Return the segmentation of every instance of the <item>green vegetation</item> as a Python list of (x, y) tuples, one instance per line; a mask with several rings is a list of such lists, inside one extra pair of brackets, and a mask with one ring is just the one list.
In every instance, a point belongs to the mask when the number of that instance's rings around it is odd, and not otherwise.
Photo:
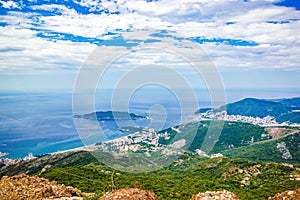
[[(299, 146), (300, 142), (300, 132), (298, 133), (292, 134), (281, 138), (259, 142), (253, 144), (248, 146), (232, 149), (221, 151), (224, 155), (235, 158), (243, 158), (256, 161), (270, 161), (275, 162), (296, 163), (300, 163), (300, 150)], [(283, 144), (287, 148), (289, 153), (290, 153), (291, 157), (289, 157), (287, 151), (283, 149), (278, 148), (278, 145)], [(287, 157), (285, 159), (284, 152)]]
[[(300, 129), (295, 127), (271, 127), (265, 128), (247, 123), (216, 121), (202, 121), (183, 124), (160, 132), (159, 143), (167, 145), (185, 139), (185, 143), (179, 155), (162, 154), (163, 148), (151, 153), (151, 158), (140, 157), (145, 152), (136, 152), (128, 151), (126, 156), (110, 159), (116, 155), (108, 152), (95, 152), (91, 153), (84, 151), (68, 152), (57, 154), (41, 156), (32, 160), (23, 161), (14, 165), (0, 168), (0, 176), (24, 173), (38, 175), (56, 181), (61, 184), (73, 186), (85, 192), (94, 192), (98, 197), (112, 190), (112, 175), (114, 184), (118, 188), (125, 188), (134, 187), (154, 191), (160, 199), (165, 200), (177, 199), (188, 200), (194, 194), (207, 191), (228, 190), (239, 196), (241, 200), (264, 199), (287, 190), (293, 190), (300, 187), (300, 181), (294, 180), (300, 176)], [(222, 153), (225, 157), (209, 158), (201, 157), (192, 151), (200, 148), (204, 151), (206, 147), (202, 145), (207, 137), (207, 133), (211, 140), (215, 141), (215, 145), (209, 153)], [(149, 140), (145, 139), (139, 143), (142, 147), (149, 148)], [(278, 139), (271, 139), (267, 131), (276, 131), (271, 134)], [(113, 169), (113, 166), (124, 171)], [(127, 156), (133, 153), (136, 156)], [(122, 168), (116, 166), (127, 166)], [(159, 166), (167, 166), (162, 168)]]
[[(56, 180), (57, 182), (76, 187), (86, 192), (94, 192), (101, 195), (111, 190), (111, 176), (114, 172), (114, 183), (117, 188), (122, 188), (135, 187), (148, 190), (152, 190), (158, 195), (160, 199), (168, 200), (174, 199), (189, 200), (193, 194), (210, 190), (221, 190), (225, 189), (233, 192), (238, 195), (241, 199), (264, 199), (277, 193), (287, 190), (295, 189), (300, 187), (300, 181), (289, 180), (291, 174), (300, 173), (294, 168), (275, 163), (260, 163), (239, 159), (232, 159), (224, 157), (211, 159), (205, 159), (201, 161), (197, 161), (196, 157), (191, 157), (189, 154), (186, 158), (182, 157), (183, 162), (179, 165), (173, 164), (166, 168), (159, 171), (147, 173), (142, 173), (138, 174), (116, 171), (104, 165), (92, 163), (85, 165), (73, 167), (53, 167), (41, 175), (51, 180)], [(250, 173), (250, 179), (243, 185), (241, 183), (246, 176)], [(244, 171), (238, 174), (239, 169)]]
[[(159, 144), (168, 145), (173, 143), (182, 139), (185, 139), (186, 142), (183, 148), (184, 149), (188, 149), (193, 141), (196, 134), (197, 134), (197, 130), (202, 129), (204, 125), (203, 123), (199, 122), (192, 122), (190, 123), (184, 124), (177, 126), (160, 131), (159, 134), (163, 134), (166, 133), (171, 136), (170, 137), (169, 139), (165, 139), (164, 137), (160, 137), (159, 140)], [(180, 133), (179, 133), (174, 129), (180, 129)]]
[(47, 155), (40, 156), (36, 159), (28, 160), (21, 162), (15, 165), (8, 165), (10, 166), (4, 168), (0, 168), (0, 177), (4, 176), (4, 175), (8, 176), (12, 176), (18, 174), (24, 173), (29, 174), (27, 173), (32, 174), (36, 173), (40, 171), (47, 165), (55, 166), (61, 168), (68, 167), (72, 166), (73, 167), (85, 165), (91, 163), (97, 163), (97, 159), (92, 156), (89, 152), (81, 151), (77, 152), (68, 152), (59, 154)]
[(220, 136), (215, 144), (214, 148), (208, 153), (217, 153), (224, 149), (233, 148), (244, 146), (251, 144), (254, 142), (265, 140), (269, 138), (268, 134), (264, 128), (262, 127), (246, 123), (234, 122), (223, 122), (201, 121), (203, 122), (191, 123), (185, 124), (182, 129), (180, 125), (175, 127), (181, 129), (181, 133), (177, 133), (177, 132), (171, 129), (163, 130), (162, 133), (167, 132), (172, 136), (167, 141), (163, 136), (159, 140), (159, 144), (170, 144), (180, 139), (185, 138), (187, 142), (186, 145), (189, 150), (201, 149), (205, 151), (206, 147), (202, 145), (205, 138), (208, 133), (211, 136), (218, 136), (220, 133)]
[(296, 123), (300, 123), (300, 112), (290, 112), (292, 113), (288, 113), (277, 118), (276, 117), (277, 122), (281, 123), (283, 122)]
[[(264, 128), (250, 124), (237, 122), (224, 122), (224, 125), (219, 138), (214, 147), (211, 153), (217, 153), (224, 149), (240, 147), (241, 146), (245, 146), (255, 142), (267, 139), (269, 139), (270, 138), (266, 137), (263, 136), (268, 134), (267, 133)], [(190, 148), (192, 150), (199, 148), (199, 144), (202, 144), (203, 140), (203, 134), (205, 134), (208, 126), (205, 127), (200, 129), (198, 129), (198, 133), (195, 138)], [(215, 128), (217, 130), (220, 128), (218, 124), (212, 127), (210, 125), (209, 127), (213, 132)], [(208, 122), (206, 123), (210, 123), (212, 122)]]

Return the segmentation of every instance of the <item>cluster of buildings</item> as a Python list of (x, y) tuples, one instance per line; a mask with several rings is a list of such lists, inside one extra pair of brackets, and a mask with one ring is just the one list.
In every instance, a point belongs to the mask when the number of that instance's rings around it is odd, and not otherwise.
[[(153, 156), (150, 154), (156, 152), (160, 152), (166, 156), (178, 154), (181, 154), (180, 148), (185, 145), (185, 140), (183, 139), (174, 142), (174, 143), (167, 145), (160, 143), (160, 139), (164, 140), (168, 140), (172, 137), (168, 131), (162, 132), (157, 132), (151, 128), (142, 128), (142, 129), (131, 134), (123, 137), (97, 144), (97, 149), (101, 151), (111, 151), (119, 153), (130, 152), (140, 153), (144, 153), (145, 156), (149, 157)], [(223, 155), (219, 153), (215, 154), (209, 155), (202, 151), (197, 148), (196, 152), (198, 155), (211, 158), (222, 157)], [(172, 128), (170, 129), (178, 133), (182, 133), (180, 129), (185, 126), (178, 128)]]
[(157, 151), (161, 149), (160, 145), (159, 144), (159, 139), (161, 136), (154, 130), (156, 129), (148, 128), (143, 128), (143, 129), (132, 134), (119, 138), (105, 142), (101, 143), (97, 145), (98, 149), (105, 151), (127, 152), (129, 151), (136, 152), (144, 152), (146, 155), (151, 156), (150, 152)]
[(287, 125), (286, 123), (280, 124), (277, 123), (275, 117), (267, 116), (263, 118), (247, 116), (237, 115), (228, 115), (226, 111), (216, 112), (215, 112), (211, 110), (204, 113), (201, 113), (194, 118), (199, 121), (202, 120), (219, 120), (235, 122), (251, 123), (252, 124), (262, 126), (274, 126)]
[(17, 159), (1, 158), (2, 157), (7, 155), (7, 153), (0, 152), (0, 163), (0, 167), (5, 166), (16, 164), (24, 160), (30, 160), (35, 158), (37, 157), (34, 157), (32, 153), (29, 153), (26, 157), (18, 159)]
[(21, 161), (12, 159), (4, 158), (0, 158), (0, 167), (5, 166), (6, 166), (18, 163), (19, 162)]
[(203, 157), (212, 158), (223, 157), (223, 154), (220, 153), (208, 155), (207, 153), (199, 149), (196, 149), (195, 151), (198, 155)]

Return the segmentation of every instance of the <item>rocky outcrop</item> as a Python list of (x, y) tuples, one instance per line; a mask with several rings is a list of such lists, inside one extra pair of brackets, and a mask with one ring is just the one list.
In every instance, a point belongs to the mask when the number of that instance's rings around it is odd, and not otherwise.
[(150, 191), (141, 190), (136, 188), (125, 188), (127, 189), (122, 189), (111, 191), (113, 192), (108, 193), (101, 197), (100, 198), (99, 200), (112, 200), (116, 199), (123, 200), (159, 200), (157, 196), (156, 196), (154, 192)]
[(269, 199), (267, 200), (300, 200), (300, 188), (298, 188), (298, 189), (290, 191), (286, 191), (275, 195), (275, 196), (267, 198)]
[(50, 181), (46, 179), (35, 176), (28, 176), (24, 174), (11, 177), (5, 176), (1, 178), (0, 183), (0, 199), (20, 200), (23, 199), (29, 200), (52, 199), (67, 199), (80, 200), (84, 198), (82, 197), (92, 196), (92, 194), (86, 194), (75, 188), (68, 186), (58, 184), (54, 181)]
[(250, 179), (259, 175), (260, 174), (262, 174), (261, 169), (260, 171), (261, 165), (259, 164), (244, 168), (239, 168), (232, 166), (225, 172), (222, 175), (225, 180), (229, 177), (236, 176), (243, 176), (243, 178), (240, 182), (241, 186), (251, 185), (250, 184)]
[(235, 194), (230, 192), (226, 190), (222, 190), (224, 191), (209, 191), (195, 195), (192, 196), (192, 200), (239, 200), (239, 199)]

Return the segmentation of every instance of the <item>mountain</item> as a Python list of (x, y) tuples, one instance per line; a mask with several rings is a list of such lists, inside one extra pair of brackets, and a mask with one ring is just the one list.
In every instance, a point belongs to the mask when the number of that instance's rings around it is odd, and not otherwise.
[[(259, 199), (265, 199), (287, 190), (295, 190), (300, 187), (300, 128), (292, 126), (272, 126), (264, 127), (248, 123), (228, 121), (197, 121), (185, 123), (160, 131), (148, 128), (132, 127), (124, 127), (119, 130), (130, 133), (126, 136), (94, 145), (89, 148), (84, 148), (42, 156), (28, 160), (19, 160), (10, 165), (0, 166), (0, 177), (17, 175), (23, 173), (35, 175), (55, 181), (59, 184), (69, 185), (82, 191), (96, 194), (96, 198), (107, 195), (113, 198), (124, 194), (132, 195), (157, 195), (152, 198), (171, 200), (175, 199), (186, 200), (212, 194), (234, 196), (242, 200)], [(299, 119), (296, 105), (297, 99), (292, 101), (248, 99), (227, 105), (230, 111), (236, 109), (241, 113), (257, 116), (274, 115), (276, 119), (290, 122)], [(73, 117), (97, 120), (114, 120), (144, 117), (129, 113), (118, 112), (114, 116), (112, 112), (97, 112)], [(114, 188), (118, 189), (125, 188), (137, 188), (142, 190), (129, 189), (108, 193)], [(109, 163), (104, 159), (114, 160)], [(151, 194), (146, 191), (154, 191)], [(218, 112), (225, 108), (221, 107)], [(116, 166), (126, 166), (121, 168)]]
[[(112, 191), (108, 192), (103, 195), (100, 194), (96, 195), (93, 193), (85, 193), (71, 186), (66, 186), (63, 184), (59, 184), (55, 181), (50, 181), (47, 179), (36, 176), (30, 176), (23, 174), (10, 177), (6, 176), (0, 179), (0, 199), (49, 199), (64, 200), (68, 199), (73, 200), (95, 199), (104, 200), (112, 200), (116, 199), (131, 200), (159, 200), (158, 196), (153, 191), (136, 188), (126, 188), (116, 189), (112, 187)], [(196, 195), (192, 195), (192, 200), (221, 199), (237, 200), (241, 199), (237, 195), (224, 189), (219, 189), (215, 191), (211, 191), (201, 192)], [(297, 189), (285, 191), (267, 199), (276, 200), (286, 199), (297, 200), (300, 196), (300, 188)], [(253, 169), (258, 170), (255, 174), (260, 174), (264, 173), (258, 169), (262, 166), (255, 165), (242, 169), (237, 169), (240, 171), (245, 171), (249, 175), (246, 177), (254, 178), (252, 173)], [(224, 179), (232, 179), (235, 175), (232, 170), (235, 168), (231, 168), (224, 173), (222, 175)], [(183, 197), (180, 199), (186, 199), (190, 192), (187, 191), (183, 196), (177, 191), (176, 197), (172, 199), (178, 199), (178, 195)], [(137, 182), (133, 183), (135, 187), (144, 187)], [(252, 195), (247, 197), (249, 198), (256, 197)], [(242, 199), (247, 199), (242, 195)], [(173, 191), (171, 187), (169, 191)]]
[[(193, 195), (207, 191), (221, 191), (225, 190), (235, 193), (241, 200), (260, 199), (266, 199), (280, 192), (300, 188), (299, 176), (300, 158), (299, 146), (300, 140), (300, 132), (297, 128), (273, 127), (266, 128), (250, 124), (237, 122), (218, 122), (212, 125), (212, 131), (224, 126), (219, 139), (210, 153), (221, 153), (227, 156), (222, 156), (215, 158), (206, 158), (192, 151), (201, 148), (204, 137), (208, 130), (209, 121), (187, 123), (156, 133), (151, 130), (151, 135), (162, 134), (167, 137), (159, 137), (159, 148), (163, 148), (163, 145), (172, 144), (185, 139), (190, 142), (184, 143), (191, 145), (182, 146), (185, 150), (171, 163), (155, 171), (134, 172), (114, 169), (111, 165), (104, 164), (102, 159), (96, 159), (91, 152), (77, 150), (49, 155), (40, 156), (30, 160), (22, 160), (11, 165), (0, 168), (0, 176), (26, 173), (57, 181), (60, 184), (69, 185), (89, 193), (95, 193), (99, 197), (111, 191), (112, 187), (119, 188), (137, 188), (154, 192), (159, 199), (174, 200), (172, 199), (189, 200)], [(125, 157), (124, 161), (117, 157), (116, 162), (135, 167), (136, 160)], [(139, 141), (154, 158), (155, 163), (155, 157), (152, 153), (149, 145), (152, 139), (148, 137), (144, 140)], [(120, 144), (122, 140), (118, 139), (115, 143)], [(136, 151), (137, 156), (144, 153)]]
[(286, 98), (275, 100), (273, 101), (278, 102), (279, 102), (283, 104), (290, 105), (290, 106), (300, 108), (300, 97), (296, 97), (294, 98)]
[(99, 121), (106, 120), (130, 120), (130, 119), (134, 120), (142, 118), (148, 118), (145, 116), (137, 115), (133, 113), (124, 112), (116, 111), (96, 111), (98, 112), (93, 112), (88, 114), (78, 115), (74, 115), (74, 118), (79, 118), (95, 120), (101, 120)]
[(269, 161), (273, 162), (296, 163), (300, 164), (300, 150), (299, 146), (300, 142), (300, 130), (293, 134), (285, 135), (282, 137), (275, 139), (258, 142), (247, 146), (231, 149), (229, 149), (222, 151), (222, 154), (233, 158), (243, 158), (256, 161), (262, 161), (266, 162)]
[[(213, 109), (205, 108), (201, 108), (194, 113), (203, 117), (209, 119), (219, 116), (218, 114), (222, 113), (222, 111), (226, 111), (227, 115), (235, 117), (239, 121), (241, 116), (244, 117), (244, 122), (249, 122), (250, 118), (246, 119), (246, 117), (252, 117), (252, 122), (257, 117), (262, 119), (268, 116), (274, 117), (277, 123), (287, 123), (289, 124), (300, 123), (300, 97), (295, 98), (286, 99), (272, 99), (266, 100), (262, 99), (248, 98), (235, 102), (224, 105), (219, 108)], [(263, 122), (257, 122), (258, 124)], [(220, 120), (220, 118), (217, 119)]]
[(29, 174), (36, 174), (40, 171), (43, 171), (44, 167), (46, 170), (45, 166), (67, 167), (72, 166), (79, 166), (84, 165), (90, 163), (96, 163), (97, 161), (89, 152), (83, 151), (71, 151), (69, 152), (53, 154), (52, 154), (40, 156), (34, 159), (20, 161), (15, 164), (6, 166), (2, 166), (0, 169), (0, 177), (3, 176), (11, 176), (24, 173)]
[(277, 118), (278, 117), (290, 112), (293, 110), (297, 109), (297, 108), (287, 104), (281, 103), (283, 102), (277, 102), (270, 100), (264, 100), (252, 98), (247, 98), (240, 101), (233, 103), (231, 103), (221, 107), (220, 108), (219, 110), (226, 110), (228, 115), (238, 115), (247, 116), (258, 117), (262, 118), (269, 115)]
[(291, 123), (295, 123), (300, 124), (300, 112), (292, 112), (285, 114), (276, 118), (276, 121), (280, 123), (286, 122)]
[[(112, 179), (113, 181), (113, 186), (117, 189), (133, 187), (149, 191), (153, 191), (159, 199), (170, 200), (189, 200), (193, 195), (207, 191), (221, 191), (225, 190), (235, 193), (241, 200), (260, 199), (265, 199), (278, 193), (288, 190), (294, 190), (300, 187), (300, 182), (292, 178), (299, 175), (298, 165), (289, 165), (277, 163), (270, 163), (250, 161), (244, 159), (223, 157), (213, 158), (200, 158), (195, 154), (184, 154), (173, 163), (163, 169), (156, 171), (144, 173), (132, 173), (124, 171), (119, 171), (96, 160), (91, 159), (93, 156), (87, 152), (80, 151), (75, 154), (63, 153), (59, 156), (62, 159), (58, 160), (58, 155), (48, 155), (43, 158), (44, 163), (39, 170), (28, 172), (30, 174), (37, 174), (41, 177), (48, 179), (57, 181), (57, 183), (71, 186), (77, 188), (83, 192), (94, 193), (99, 197), (104, 195), (112, 190)], [(22, 166), (19, 170), (25, 170), (29, 163), (24, 161), (16, 165)], [(41, 163), (41, 157), (30, 161), (32, 167), (35, 163)]]

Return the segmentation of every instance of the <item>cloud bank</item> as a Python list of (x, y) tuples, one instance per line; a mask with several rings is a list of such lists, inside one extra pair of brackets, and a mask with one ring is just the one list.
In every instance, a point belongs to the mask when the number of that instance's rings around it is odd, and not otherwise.
[[(298, 7), (276, 0), (255, 1), (251, 0), (246, 1), (238, 0), (225, 1), (215, 0), (175, 0), (171, 3), (167, 0), (146, 1), (120, 0), (113, 1), (87, 0), (62, 1), (56, 0), (43, 1), (37, 0), (27, 1), (0, 1), (0, 73), (30, 73), (66, 70), (76, 71), (89, 54), (97, 47), (103, 45), (103, 41), (111, 41), (121, 46), (131, 45), (132, 41), (124, 40), (124, 34), (138, 30), (154, 29), (166, 31), (170, 35), (175, 32), (185, 39), (199, 44), (209, 55), (217, 67), (223, 70), (230, 69), (269, 69), (300, 70), (300, 35), (300, 12)], [(158, 33), (154, 39), (158, 40), (165, 35)], [(137, 44), (144, 41), (135, 40)], [(136, 63), (136, 58), (131, 60)]]

